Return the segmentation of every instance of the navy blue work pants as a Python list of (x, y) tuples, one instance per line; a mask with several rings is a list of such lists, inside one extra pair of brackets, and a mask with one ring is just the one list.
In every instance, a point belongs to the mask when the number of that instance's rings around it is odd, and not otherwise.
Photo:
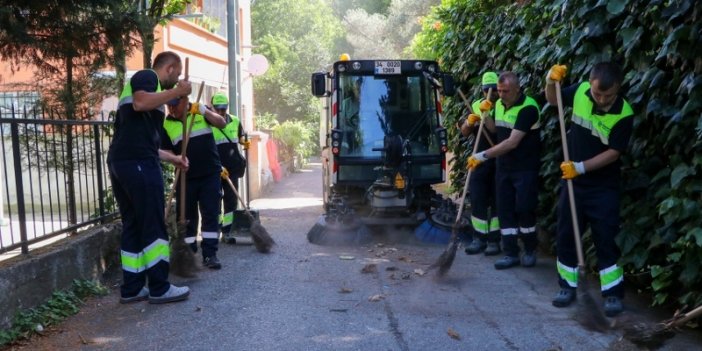
[[(218, 249), (218, 245), (220, 230), (220, 226), (221, 200), (222, 196), (221, 189), (221, 181), (219, 173), (214, 173), (210, 175), (194, 178), (188, 178), (186, 183), (185, 212), (186, 220), (188, 221), (185, 239), (186, 243), (190, 245), (193, 251), (197, 252), (197, 245), (196, 241), (198, 222), (201, 221), (200, 232), (202, 239), (201, 245), (203, 258), (215, 255)], [(178, 212), (178, 220), (180, 220), (180, 187), (178, 184), (176, 194), (176, 203)]]
[(497, 171), (497, 206), (503, 245), (506, 255), (513, 257), (518, 257), (520, 249), (518, 243), (518, 238), (521, 238), (526, 252), (532, 253), (536, 250), (538, 243), (536, 232), (536, 209), (538, 202), (538, 171), (513, 171), (501, 170), (498, 166)]
[(471, 209), (471, 221), (474, 235), (474, 239), (478, 239), (484, 242), (500, 242), (499, 224), (497, 218), (496, 183), (495, 179), (496, 163), (496, 159), (489, 159), (472, 171), (471, 177), (469, 185)]
[[(135, 296), (145, 285), (147, 276), (150, 293), (155, 296), (159, 296), (166, 292), (170, 286), (168, 279), (169, 270), (168, 251), (168, 237), (164, 217), (164, 185), (160, 163), (157, 159), (113, 161), (108, 165), (114, 195), (118, 205), (122, 221), (121, 252), (123, 275), (123, 282), (121, 286), (121, 297), (128, 297)], [(155, 255), (147, 254), (154, 251), (154, 245), (164, 247), (166, 252), (162, 250)]]
[[(583, 234), (589, 224), (597, 257), (597, 265), (601, 275), (604, 275), (604, 270), (615, 268), (621, 255), (620, 250), (615, 241), (620, 229), (620, 198), (619, 189), (610, 187), (594, 186), (579, 186), (574, 184), (574, 195), (580, 233)], [(569, 205), (568, 194), (565, 181), (562, 181), (558, 205), (557, 242), (557, 254), (558, 262), (568, 268), (574, 268), (578, 266), (573, 230), (571, 209)], [(610, 287), (603, 286), (602, 295), (623, 297), (624, 293), (623, 285), (621, 282)], [(559, 285), (563, 288), (569, 288), (568, 282), (559, 277)]]

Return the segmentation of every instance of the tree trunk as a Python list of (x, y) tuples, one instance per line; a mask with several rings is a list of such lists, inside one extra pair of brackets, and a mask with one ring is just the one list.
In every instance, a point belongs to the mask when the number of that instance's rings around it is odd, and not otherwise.
[(152, 67), (152, 61), (151, 57), (153, 52), (154, 42), (155, 41), (153, 32), (154, 28), (153, 25), (149, 30), (139, 31), (142, 39), (143, 55), (143, 60), (144, 68), (148, 69)]

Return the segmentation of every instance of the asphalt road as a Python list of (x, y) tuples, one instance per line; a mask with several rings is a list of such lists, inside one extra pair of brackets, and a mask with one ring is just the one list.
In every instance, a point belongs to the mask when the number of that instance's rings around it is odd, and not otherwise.
[[(493, 270), (494, 257), (467, 256), (460, 251), (450, 272), (440, 280), (425, 270), (443, 252), (444, 246), (420, 245), (403, 241), (413, 233), (387, 233), (366, 246), (333, 247), (312, 245), (305, 238), (321, 211), (321, 173), (319, 164), (312, 164), (303, 172), (294, 174), (275, 185), (265, 198), (254, 201), (252, 207), (260, 210), (263, 225), (278, 243), (270, 254), (260, 254), (251, 246), (220, 245), (219, 255), (224, 267), (219, 271), (201, 271), (197, 279), (173, 281), (191, 286), (192, 296), (185, 302), (162, 305), (137, 304), (119, 305), (117, 288), (109, 296), (90, 300), (79, 314), (48, 330), (45, 334), (13, 348), (19, 350), (255, 350), (630, 350), (636, 350), (616, 329), (605, 333), (589, 332), (573, 318), (578, 308), (557, 309), (549, 302), (557, 289), (554, 258), (541, 256), (536, 267), (528, 269), (519, 267), (504, 271)], [(683, 331), (665, 345), (666, 350), (701, 350), (702, 340), (698, 334)], [(666, 316), (653, 314), (640, 297), (631, 296), (625, 300), (626, 315), (657, 321)], [(376, 266), (367, 273), (361, 271), (369, 264)]]

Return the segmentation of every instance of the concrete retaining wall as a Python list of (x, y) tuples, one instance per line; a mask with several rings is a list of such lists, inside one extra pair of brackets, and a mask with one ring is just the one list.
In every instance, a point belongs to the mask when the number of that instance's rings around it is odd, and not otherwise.
[(118, 271), (120, 263), (119, 258), (119, 251), (121, 224), (110, 224), (101, 227), (88, 230), (53, 245), (31, 251), (29, 255), (25, 255), (3, 262), (0, 266), (0, 328), (9, 328), (15, 315), (19, 311), (36, 307), (46, 301), (54, 291), (68, 289), (74, 279), (95, 280), (102, 280)]

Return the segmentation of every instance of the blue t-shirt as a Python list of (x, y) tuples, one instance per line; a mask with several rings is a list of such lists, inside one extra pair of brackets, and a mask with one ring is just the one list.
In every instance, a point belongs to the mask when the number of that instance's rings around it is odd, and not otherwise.
[[(158, 159), (158, 151), (160, 144), (160, 131), (162, 127), (164, 116), (164, 112), (158, 109), (140, 112), (135, 111), (131, 102), (120, 106), (115, 117), (115, 133), (108, 154), (108, 162), (123, 160), (133, 160), (154, 158)], [(139, 91), (145, 91), (151, 93), (156, 92), (159, 83), (157, 74), (151, 70), (140, 70), (130, 80), (133, 94)]]

